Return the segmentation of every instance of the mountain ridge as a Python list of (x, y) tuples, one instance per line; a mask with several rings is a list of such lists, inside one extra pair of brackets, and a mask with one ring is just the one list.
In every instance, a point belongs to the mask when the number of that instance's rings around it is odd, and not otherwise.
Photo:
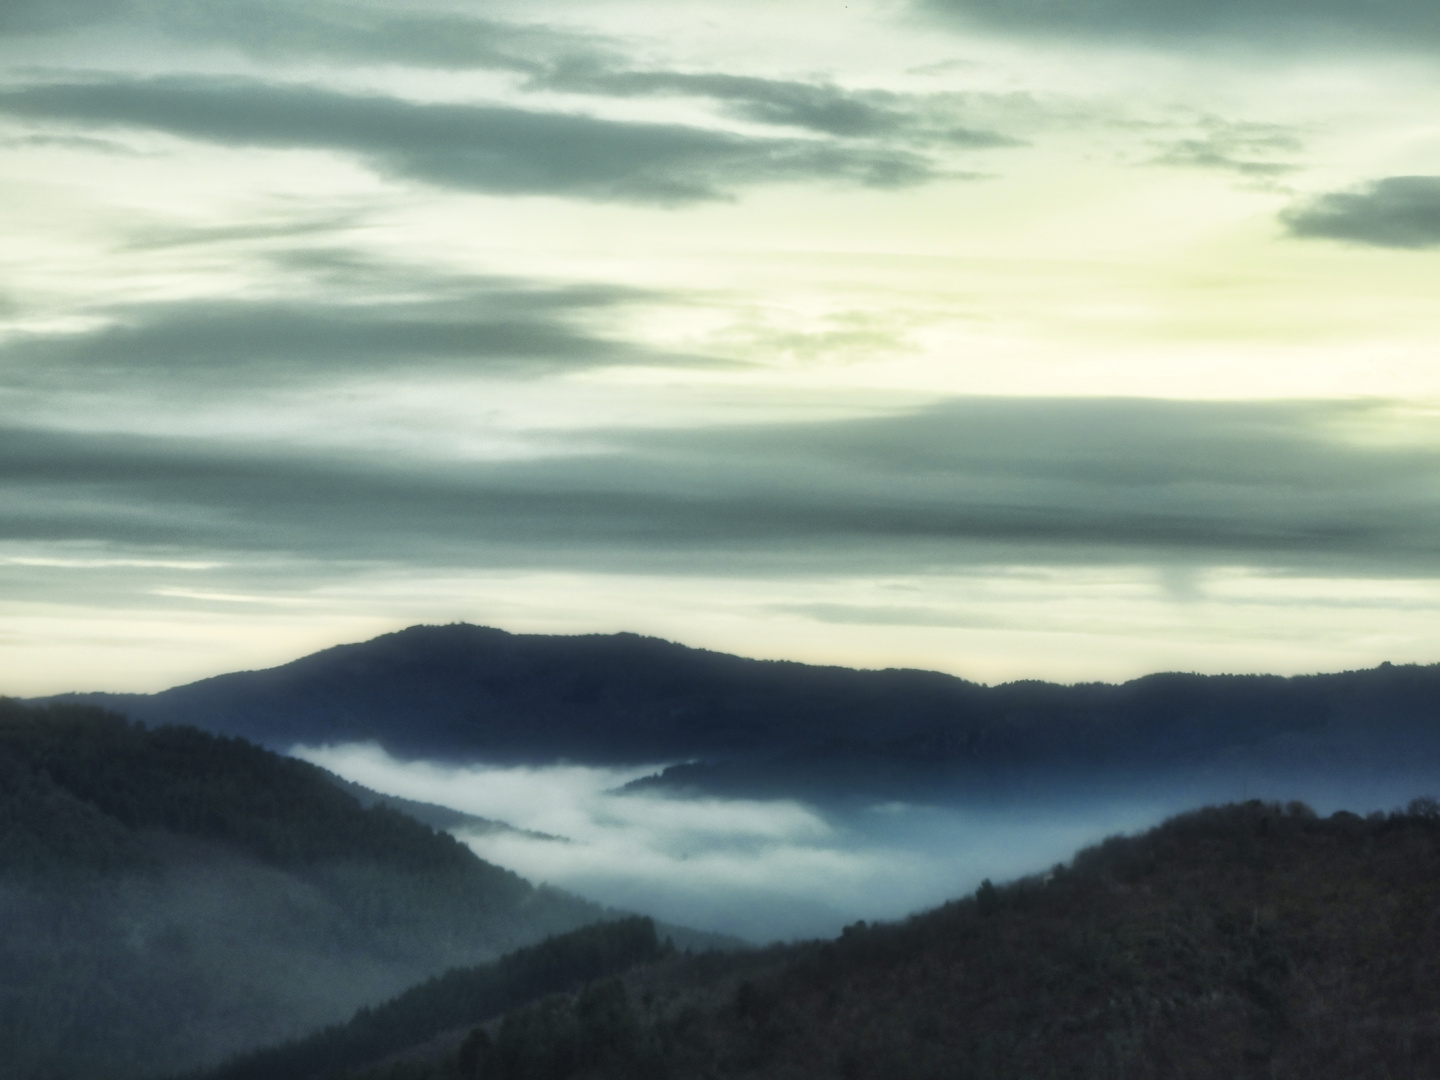
[(151, 695), (65, 695), (60, 699), (99, 702), (153, 722), (184, 722), (287, 750), (295, 745), (374, 742), (396, 757), (534, 765), (558, 763), (670, 766), (647, 782), (726, 794), (863, 793), (878, 797), (932, 790), (1002, 791), (1026, 774), (1046, 783), (1105, 776), (1107, 782), (1200, 766), (1394, 768), (1440, 766), (1440, 665), (1385, 665), (1367, 670), (1299, 676), (1157, 673), (1121, 684), (1020, 681), (988, 687), (947, 674), (909, 669), (864, 670), (738, 657), (635, 635), (520, 635), (463, 624), (412, 627), (365, 642), (336, 646), (274, 668), (220, 675)]

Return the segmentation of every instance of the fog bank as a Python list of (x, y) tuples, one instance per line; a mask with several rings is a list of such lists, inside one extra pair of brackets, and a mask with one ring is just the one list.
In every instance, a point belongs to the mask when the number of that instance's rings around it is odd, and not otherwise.
[(618, 793), (617, 787), (655, 767), (621, 769), (568, 766), (525, 768), (398, 761), (371, 744), (294, 748), (294, 754), (377, 791), (444, 805), (556, 838), (546, 839), (517, 833), (457, 834), (482, 857), (538, 882), (553, 884), (599, 902), (755, 941), (829, 935), (857, 919), (894, 919), (971, 891), (985, 878), (1003, 880), (1043, 870), (1106, 835), (1146, 828), (1184, 805), (1155, 794), (1062, 807), (1046, 805), (1027, 810), (928, 806), (897, 802), (874, 804), (838, 814), (791, 800), (693, 798), (663, 793)]

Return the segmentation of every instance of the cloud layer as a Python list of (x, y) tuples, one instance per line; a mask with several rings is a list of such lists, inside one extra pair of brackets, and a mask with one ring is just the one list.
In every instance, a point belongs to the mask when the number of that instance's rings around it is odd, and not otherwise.
[(378, 376), (464, 375), (482, 373), (532, 376), (621, 363), (659, 365), (681, 361), (635, 344), (613, 341), (585, 330), (585, 316), (636, 299), (623, 289), (580, 290), (529, 288), (518, 282), (476, 283), (461, 296), (440, 298), (330, 298), (231, 300), (220, 299), (127, 306), (105, 314), (110, 320), (93, 329), (64, 333), (18, 335), (0, 349), (0, 385), (31, 389), (187, 393), (213, 398), (233, 388), (268, 389)]
[(180, 540), (201, 547), (452, 565), (477, 557), (504, 565), (619, 569), (657, 560), (677, 570), (708, 568), (890, 570), (1000, 562), (1102, 563), (1117, 560), (1312, 568), (1327, 572), (1436, 574), (1440, 566), (1440, 455), (1428, 447), (1366, 445), (1343, 434), (1365, 416), (1358, 407), (1086, 400), (981, 399), (951, 401), (913, 414), (880, 419), (704, 430), (586, 433), (583, 449), (508, 460), (437, 460), (411, 454), (337, 453), (233, 440), (170, 439), (8, 428), (0, 432), (0, 480), (6, 495), (5, 538), (152, 544)]

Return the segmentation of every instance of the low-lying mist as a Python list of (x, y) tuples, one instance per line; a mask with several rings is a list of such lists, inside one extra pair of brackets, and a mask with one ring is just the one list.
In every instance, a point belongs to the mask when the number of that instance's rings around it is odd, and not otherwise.
[(1189, 805), (1194, 793), (1126, 795), (1003, 809), (890, 802), (827, 812), (791, 799), (766, 801), (620, 792), (619, 787), (655, 768), (457, 766), (393, 758), (372, 744), (295, 748), (294, 754), (379, 792), (430, 802), (551, 836), (554, 840), (518, 832), (456, 832), (483, 858), (537, 881), (559, 886), (605, 904), (756, 941), (830, 935), (857, 919), (893, 919), (970, 892), (985, 878), (1002, 880), (1045, 869), (1104, 836), (1144, 828)]
[(1341, 778), (1313, 772), (1260, 775), (1210, 769), (1193, 775), (1093, 786), (1087, 793), (1048, 794), (1032, 785), (1028, 796), (1004, 805), (877, 803), (823, 810), (796, 800), (747, 800), (616, 790), (655, 768), (461, 766), (395, 759), (373, 744), (294, 748), (294, 754), (379, 792), (430, 802), (554, 837), (549, 839), (519, 832), (456, 832), (479, 856), (538, 882), (546, 882), (608, 905), (756, 941), (832, 935), (851, 921), (899, 918), (973, 891), (983, 879), (1005, 880), (1044, 870), (1105, 836), (1142, 830), (1188, 808), (1249, 798), (1306, 801), (1318, 811), (1390, 809), (1436, 787), (1430, 777), (1387, 775)]

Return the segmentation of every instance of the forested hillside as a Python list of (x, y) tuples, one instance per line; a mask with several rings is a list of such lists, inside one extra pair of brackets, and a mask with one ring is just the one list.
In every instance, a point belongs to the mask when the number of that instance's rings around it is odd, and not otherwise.
[(437, 1056), (436, 1043), (346, 1076), (406, 1080), (695, 1080), (706, 1078), (891, 1080), (1230, 1079), (1359, 1080), (1440, 1075), (1440, 907), (1440, 805), (1423, 798), (1402, 812), (1363, 819), (1343, 812), (1320, 820), (1306, 806), (1249, 803), (1190, 812), (1134, 839), (1112, 839), (1043, 874), (1000, 887), (986, 883), (974, 895), (895, 925), (853, 925), (837, 940), (724, 956), (669, 956), (481, 1021)]
[(150, 729), (88, 706), (29, 707), (0, 698), (0, 1076), (22, 1080), (128, 1077), (216, 1061), (239, 1050), (302, 1034), (458, 963), (475, 963), (602, 916), (601, 909), (481, 861), (459, 842), (380, 804), (367, 810), (319, 769), (238, 740), (177, 727)]
[(335, 1075), (424, 1043), (459, 1025), (523, 1004), (542, 995), (563, 991), (654, 961), (673, 952), (673, 945), (660, 942), (652, 919), (631, 917), (579, 929), (512, 952), (489, 964), (452, 969), (375, 1008), (362, 1010), (346, 1023), (334, 1025), (308, 1037), (281, 1046), (244, 1055), (193, 1080), (306, 1080), (311, 1077)]
[(1087, 785), (1101, 788), (1210, 767), (1233, 775), (1237, 763), (1264, 775), (1385, 776), (1440, 764), (1440, 667), (1387, 666), (1368, 671), (1298, 677), (1156, 674), (1121, 685), (1021, 682), (987, 688), (941, 673), (907, 670), (863, 671), (729, 656), (629, 634), (574, 636), (521, 635), (463, 625), (415, 627), (360, 644), (339, 646), (270, 670), (227, 674), (153, 695), (80, 695), (156, 722), (187, 723), (287, 750), (293, 745), (373, 740), (399, 756), (511, 762), (654, 763), (685, 760), (652, 782), (716, 793), (816, 797), (854, 793), (883, 799), (962, 793), (972, 799)]

